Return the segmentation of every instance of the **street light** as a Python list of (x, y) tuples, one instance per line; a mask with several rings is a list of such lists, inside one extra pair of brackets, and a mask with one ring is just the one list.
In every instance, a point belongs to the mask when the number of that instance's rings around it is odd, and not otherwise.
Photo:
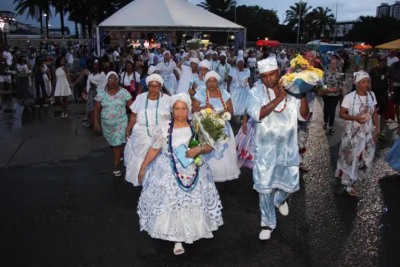
[(337, 30), (337, 20), (338, 6), (338, 2), (337, 0), (336, 7), (336, 11), (335, 20), (335, 24), (334, 28), (335, 26), (334, 38), (334, 42), (336, 45)]
[(301, 25), (302, 9), (302, 0), (300, 0), (299, 11), (298, 23), (297, 32), (297, 39), (296, 43), (298, 46), (299, 42), (300, 30)]

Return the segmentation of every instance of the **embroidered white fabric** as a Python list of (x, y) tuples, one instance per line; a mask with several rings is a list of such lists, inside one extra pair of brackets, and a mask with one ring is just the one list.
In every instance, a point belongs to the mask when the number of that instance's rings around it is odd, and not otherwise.
[[(163, 140), (162, 144), (163, 148), (160, 154), (151, 165), (147, 169), (139, 202), (137, 211), (140, 219), (140, 229), (148, 232), (152, 237), (175, 242), (179, 242), (192, 243), (201, 238), (213, 238), (212, 232), (218, 229), (223, 223), (220, 198), (213, 179), (209, 166), (205, 163), (200, 167), (197, 184), (193, 190), (188, 192), (182, 190), (179, 186), (172, 168), (167, 150), (167, 145), (166, 138), (162, 138), (160, 132), (157, 132), (158, 138), (152, 139), (156, 142)], [(182, 128), (178, 129), (174, 129), (172, 146), (175, 148), (182, 144), (187, 144), (190, 138), (191, 134), (190, 128)], [(177, 162), (178, 172), (186, 178), (182, 181), (185, 185), (192, 182), (192, 178), (187, 179), (186, 176), (192, 176), (195, 172), (195, 168), (194, 163), (185, 169)], [(153, 148), (159, 146), (152, 144)]]

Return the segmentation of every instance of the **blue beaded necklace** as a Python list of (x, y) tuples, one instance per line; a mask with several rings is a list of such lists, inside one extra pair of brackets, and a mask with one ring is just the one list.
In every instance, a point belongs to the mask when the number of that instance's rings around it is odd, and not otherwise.
[[(193, 191), (196, 186), (198, 182), (199, 166), (198, 167), (195, 163), (195, 174), (192, 176), (187, 177), (187, 179), (192, 178), (193, 178), (193, 180), (191, 184), (187, 185), (183, 184), (182, 180), (186, 178), (181, 174), (179, 174), (177, 167), (172, 145), (172, 135), (174, 126), (174, 122), (173, 118), (169, 124), (168, 136), (167, 140), (168, 144), (168, 151), (170, 155), (170, 164), (175, 176), (176, 181), (179, 187), (184, 191), (188, 192)], [(188, 121), (193, 136), (194, 130), (189, 120)]]
[[(147, 135), (150, 137), (152, 137), (152, 135), (150, 135), (148, 121), (147, 111), (148, 105), (148, 92), (147, 94), (145, 106), (145, 119), (146, 123)], [(159, 102), (161, 97), (161, 93), (159, 93), (159, 95), (157, 99), (156, 106), (156, 124), (158, 127), (158, 112)]]

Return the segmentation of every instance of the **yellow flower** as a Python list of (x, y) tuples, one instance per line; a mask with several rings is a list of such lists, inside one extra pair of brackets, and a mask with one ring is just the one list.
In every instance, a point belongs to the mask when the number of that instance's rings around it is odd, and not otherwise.
[(291, 60), (290, 64), (292, 68), (308, 68), (309, 66), (309, 62), (305, 59), (299, 54), (296, 57)]
[(208, 113), (208, 115), (212, 113), (214, 111), (210, 108), (206, 108), (205, 110), (207, 115)]

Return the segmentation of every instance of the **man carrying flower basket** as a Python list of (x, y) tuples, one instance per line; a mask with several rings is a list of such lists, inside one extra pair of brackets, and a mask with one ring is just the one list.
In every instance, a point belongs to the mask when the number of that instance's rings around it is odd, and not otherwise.
[(259, 240), (266, 240), (270, 239), (271, 233), (276, 227), (276, 220), (275, 207), (278, 207), (280, 213), (285, 216), (289, 214), (288, 205), (286, 201), (289, 194), (299, 190), (299, 159), (297, 135), (297, 123), (298, 119), (305, 120), (308, 116), (309, 111), (306, 97), (298, 98), (286, 92), (279, 82), (280, 71), (275, 58), (268, 58), (258, 62), (258, 67), (262, 83), (256, 83), (254, 87), (250, 91), (247, 103), (247, 109), (248, 115), (256, 122), (256, 132), (254, 140), (254, 165), (253, 172), (254, 188), (259, 194), (261, 217), (261, 231), (259, 235)]

